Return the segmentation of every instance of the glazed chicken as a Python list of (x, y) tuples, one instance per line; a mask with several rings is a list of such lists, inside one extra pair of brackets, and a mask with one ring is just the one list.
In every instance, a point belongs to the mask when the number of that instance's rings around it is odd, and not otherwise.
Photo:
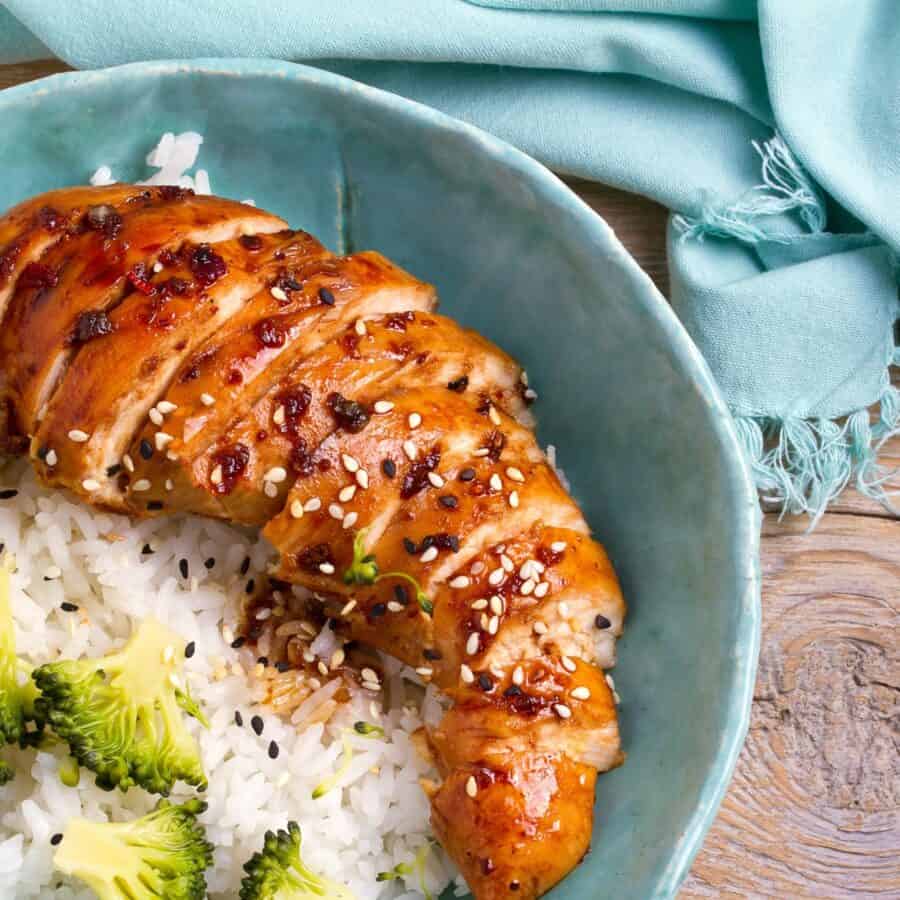
[(479, 900), (537, 897), (569, 873), (590, 847), (596, 775), (622, 762), (613, 691), (603, 670), (613, 665), (625, 608), (614, 570), (534, 438), (525, 373), (496, 346), (435, 312), (436, 292), (373, 251), (336, 257), (311, 236), (263, 210), (178, 188), (113, 187), (61, 189), (27, 201), (0, 218), (0, 443), (9, 452), (28, 453), (45, 483), (70, 489), (91, 504), (138, 516), (188, 511), (261, 528), (281, 555), (276, 578), (311, 589), (353, 638), (393, 654), (443, 691), (449, 709), (426, 736), (441, 778), (424, 786), (431, 800), (433, 828)]

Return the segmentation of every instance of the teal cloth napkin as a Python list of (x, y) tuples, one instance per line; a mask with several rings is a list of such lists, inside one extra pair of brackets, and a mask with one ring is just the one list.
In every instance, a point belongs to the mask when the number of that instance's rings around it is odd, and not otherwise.
[[(134, 0), (126, 6), (99, 0), (52, 4), (41, 0), (7, 0), (0, 12), (0, 62), (53, 54), (78, 67), (89, 68), (142, 59), (211, 56), (264, 56), (310, 62), (419, 100), (476, 124), (521, 147), (559, 171), (591, 178), (651, 197), (672, 209), (668, 238), (673, 306), (705, 355), (728, 401), (761, 492), (788, 512), (820, 513), (848, 483), (889, 505), (877, 450), (900, 426), (900, 392), (891, 386), (888, 367), (900, 361), (893, 334), (899, 314), (896, 261), (900, 243), (900, 34), (897, 0), (621, 0), (349, 0), (316, 2), (221, 0)], [(880, 414), (871, 420), (866, 408), (880, 401)]]

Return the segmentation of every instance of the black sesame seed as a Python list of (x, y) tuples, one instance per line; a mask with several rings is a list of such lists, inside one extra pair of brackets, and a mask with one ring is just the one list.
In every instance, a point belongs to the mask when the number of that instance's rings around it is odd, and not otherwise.
[(240, 568), (240, 574), (244, 575), (248, 572), (250, 565), (250, 560), (249, 556), (244, 558)]
[(66, 612), (74, 612), (78, 611), (79, 607), (77, 604), (72, 603), (68, 601), (63, 601), (60, 605), (61, 609)]
[(142, 546), (142, 555), (149, 555), (153, 554), (153, 550), (148, 543)]
[(468, 467), (459, 472), (459, 480), (465, 482), (469, 482), (475, 479), (476, 473), (474, 468)]
[(162, 501), (156, 500), (151, 500), (153, 501), (148, 501), (147, 506), (148, 511), (158, 511), (163, 509), (163, 505)]
[(14, 489), (5, 489), (0, 491), (0, 499), (4, 500), (13, 498), (18, 495), (18, 490)]
[(255, 588), (255, 580), (251, 577), (246, 584), (245, 589), (245, 594), (252, 594)]
[(423, 655), (425, 659), (432, 661), (440, 660), (442, 657), (442, 653), (438, 650), (434, 648), (423, 648)]
[(268, 657), (264, 656), (259, 656), (256, 663), (265, 667), (268, 667), (269, 663)]
[(483, 691), (488, 692), (493, 689), (493, 680), (487, 673), (480, 673), (478, 676), (478, 682), (479, 686)]
[(139, 446), (139, 451), (142, 458), (148, 460), (152, 458), (153, 454), (153, 446), (148, 439), (142, 439)]
[(385, 476), (389, 478), (394, 478), (396, 474), (396, 465), (392, 459), (387, 458), (382, 461), (382, 470)]
[(415, 542), (407, 537), (403, 537), (403, 543), (404, 547), (407, 553), (413, 555), (417, 553), (417, 546)]
[(191, 641), (185, 646), (184, 655), (187, 658), (191, 658), (194, 656), (196, 649), (196, 643), (193, 641)]
[(595, 617), (594, 623), (596, 627), (601, 630), (611, 628), (611, 621), (606, 617), (600, 614)]
[(510, 891), (518, 891), (520, 888), (520, 882), (515, 880), (510, 882), (509, 887)]
[(239, 710), (235, 710), (234, 715), (234, 720), (235, 724), (239, 727), (243, 727), (244, 722), (243, 721), (243, 716)]
[(333, 306), (335, 303), (335, 298), (333, 294), (329, 289), (323, 287), (318, 290), (318, 295), (321, 302), (326, 305)]
[(521, 689), (518, 685), (512, 684), (504, 692), (504, 696), (511, 697), (520, 695), (522, 693)]
[(268, 749), (268, 754), (271, 759), (277, 759), (280, 753), (280, 749), (277, 743), (274, 740), (270, 742)]
[(409, 594), (407, 588), (403, 585), (397, 584), (394, 588), (394, 595), (397, 602), (404, 606), (408, 605), (410, 601)]
[(216, 562), (215, 557), (211, 557), (204, 560), (204, 565), (207, 570), (211, 570), (215, 566)]
[(336, 619), (328, 619), (327, 623), (327, 627), (332, 631), (337, 630), (338, 623)]
[(436, 542), (434, 535), (426, 535), (423, 539), (420, 545), (419, 549), (423, 552), (434, 546)]
[(468, 376), (464, 375), (449, 382), (447, 386), (449, 390), (460, 393), (464, 392), (468, 386), (469, 380)]
[(63, 839), (63, 833), (56, 833), (51, 836), (50, 842), (52, 846), (56, 846), (60, 844)]
[(256, 735), (261, 735), (263, 731), (264, 727), (264, 723), (262, 719), (259, 715), (254, 715), (251, 719), (251, 726)]
[(285, 661), (278, 661), (275, 666), (276, 670), (280, 673), (284, 673), (290, 669), (290, 664)]
[(453, 495), (443, 495), (438, 498), (440, 503), (444, 508), (451, 509), (456, 509), (458, 506), (458, 499)]
[(188, 560), (185, 558), (181, 558), (179, 561), (179, 570), (182, 578), (187, 579), (189, 575), (189, 569)]
[(244, 636), (239, 636), (233, 640), (229, 646), (233, 649), (239, 649), (245, 644), (246, 640)]
[(111, 465), (106, 468), (106, 475), (109, 477), (113, 477), (119, 473), (122, 469), (122, 465), (117, 463), (112, 465)]
[(42, 461), (44, 461), (49, 453), (50, 447), (44, 444), (37, 452), (37, 458)]
[(370, 616), (373, 618), (377, 618), (385, 615), (387, 610), (386, 603), (377, 603), (370, 609)]

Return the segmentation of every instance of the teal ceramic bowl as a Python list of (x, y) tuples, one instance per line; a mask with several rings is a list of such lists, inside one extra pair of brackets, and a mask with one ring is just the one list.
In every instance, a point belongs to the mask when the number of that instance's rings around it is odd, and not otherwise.
[(616, 670), (627, 764), (599, 780), (593, 851), (552, 894), (558, 899), (671, 897), (688, 869), (725, 790), (746, 731), (759, 636), (758, 509), (728, 413), (703, 360), (661, 296), (602, 220), (542, 166), (504, 143), (430, 109), (322, 71), (274, 61), (216, 61), (148, 63), (50, 78), (0, 93), (0, 208), (54, 187), (83, 182), (100, 163), (110, 163), (120, 179), (144, 175), (143, 155), (163, 131), (198, 130), (206, 136), (201, 159), (219, 193), (256, 202), (319, 236), (336, 251), (376, 248), (439, 288), (444, 311), (486, 334), (525, 363), (540, 397), (537, 407), (542, 443), (552, 443), (595, 532), (611, 552), (630, 606)]

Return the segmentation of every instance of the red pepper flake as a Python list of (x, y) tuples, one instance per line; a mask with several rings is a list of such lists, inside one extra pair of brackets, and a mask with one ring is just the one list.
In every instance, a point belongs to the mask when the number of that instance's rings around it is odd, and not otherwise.
[(43, 264), (34, 262), (27, 265), (22, 272), (19, 278), (18, 287), (26, 289), (36, 289), (40, 290), (55, 287), (58, 283), (58, 275), (54, 270)]
[(498, 430), (494, 430), (488, 434), (484, 446), (488, 451), (488, 457), (495, 462), (499, 461), (501, 455), (506, 443), (506, 438), (504, 434)]
[(137, 291), (146, 296), (153, 294), (156, 290), (150, 280), (150, 274), (145, 263), (139, 262), (132, 267), (127, 274), (127, 278)]
[(307, 414), (311, 401), (311, 390), (306, 384), (300, 384), (296, 388), (285, 390), (276, 395), (275, 404), (282, 407), (284, 412), (284, 422), (278, 426), (281, 433), (286, 434), (296, 434), (299, 424)]
[(410, 310), (405, 312), (392, 314), (385, 320), (385, 327), (391, 330), (406, 332), (408, 324), (415, 321), (415, 313)]
[(164, 296), (182, 296), (188, 293), (193, 287), (192, 283), (184, 279), (177, 277), (172, 277), (159, 284), (159, 293)]
[(312, 474), (314, 467), (312, 455), (309, 450), (307, 442), (302, 438), (296, 438), (289, 457), (289, 463), (292, 470), (299, 477), (307, 477)]
[(201, 244), (190, 254), (189, 265), (191, 270), (198, 282), (206, 288), (224, 276), (228, 270), (224, 259), (207, 244)]
[(211, 483), (212, 489), (219, 494), (227, 494), (232, 491), (236, 482), (244, 472), (250, 460), (250, 451), (244, 444), (238, 443), (217, 453), (213, 458), (211, 471), (215, 471), (217, 467), (221, 467), (221, 479), (216, 483)]
[(52, 207), (48, 206), (44, 206), (39, 211), (37, 215), (37, 221), (39, 226), (46, 231), (53, 233), (57, 231), (65, 223), (65, 218), (59, 211)]
[(113, 324), (103, 310), (89, 310), (81, 312), (76, 320), (70, 340), (70, 344), (83, 344), (95, 338), (111, 334), (114, 330)]
[(177, 255), (172, 251), (168, 249), (164, 249), (159, 254), (158, 261), (163, 267), (168, 268), (177, 265), (178, 261)]
[(270, 318), (266, 318), (257, 322), (254, 328), (255, 335), (262, 346), (269, 348), (278, 348), (284, 345), (286, 338), (282, 327), (278, 322)]
[(193, 189), (181, 187), (173, 185), (164, 185), (159, 187), (159, 195), (162, 200), (166, 202), (173, 202), (182, 200), (187, 197), (191, 196), (195, 193)]
[(551, 547), (548, 547), (542, 544), (538, 548), (535, 555), (540, 562), (547, 567), (551, 567), (559, 563), (563, 557), (563, 552), (557, 553), (553, 551)]
[(409, 499), (429, 485), (428, 474), (435, 470), (440, 460), (440, 453), (435, 447), (426, 457), (412, 464), (404, 476), (401, 488), (401, 499)]
[(105, 238), (112, 240), (118, 235), (122, 227), (123, 221), (121, 216), (112, 206), (104, 204), (90, 207), (85, 216), (85, 225), (89, 229), (103, 234)]

